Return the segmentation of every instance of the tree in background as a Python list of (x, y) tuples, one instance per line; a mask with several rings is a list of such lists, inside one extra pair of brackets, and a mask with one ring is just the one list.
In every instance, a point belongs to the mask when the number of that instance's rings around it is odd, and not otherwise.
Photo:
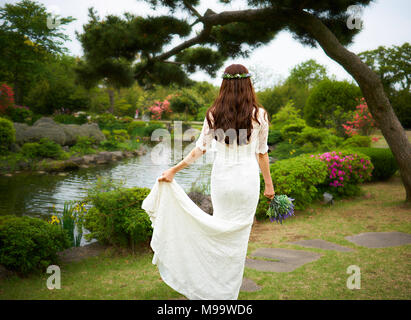
[(314, 59), (310, 59), (297, 65), (293, 68), (292, 68), (289, 76), (286, 81), (286, 83), (293, 83), (299, 86), (304, 87), (311, 88), (319, 82), (325, 79), (328, 79), (326, 67), (318, 63)]
[(86, 110), (90, 107), (90, 99), (89, 94), (85, 88), (76, 83), (76, 75), (75, 71), (76, 63), (76, 58), (65, 55), (55, 57), (51, 56), (48, 59), (48, 64), (44, 66), (43, 71), (36, 76), (35, 80), (27, 91), (25, 100), (25, 104), (29, 105), (32, 111), (39, 114), (51, 114), (62, 109), (73, 111)]
[(17, 104), (22, 104), (24, 99), (25, 93), (30, 84), (35, 80), (36, 75), (42, 71), (51, 54), (52, 55), (58, 55), (66, 50), (63, 46), (64, 41), (69, 40), (68, 36), (61, 32), (63, 26), (68, 24), (74, 20), (72, 17), (59, 17), (59, 26), (55, 28), (49, 28), (47, 25), (48, 14), (44, 6), (36, 2), (27, 0), (23, 0), (15, 4), (6, 4), (0, 9), (0, 80), (12, 84), (15, 94), (15, 99)]
[(389, 48), (381, 46), (374, 50), (366, 51), (359, 54), (359, 57), (379, 75), (395, 111), (403, 126), (407, 128), (411, 128), (411, 94), (410, 90), (411, 82), (411, 45), (407, 42), (400, 46), (393, 46)]
[(279, 83), (273, 87), (256, 93), (260, 102), (270, 114), (274, 114), (280, 110), (280, 108), (287, 104), (291, 99), (294, 103), (296, 108), (303, 112), (307, 99), (311, 91), (313, 86), (323, 79), (328, 79), (326, 68), (312, 59), (311, 59), (297, 65), (291, 69), (290, 74), (285, 81)]
[(346, 114), (347, 112), (354, 111), (357, 105), (357, 99), (361, 99), (362, 95), (360, 88), (354, 84), (352, 84), (347, 81), (339, 81), (326, 79), (318, 83), (312, 90), (310, 95), (307, 100), (304, 110), (304, 118), (307, 122), (308, 125), (315, 127), (340, 128), (340, 134), (341, 136), (344, 132), (341, 125), (347, 121)]
[[(132, 69), (132, 65), (137, 55), (120, 55), (110, 54), (114, 49), (112, 45), (113, 39), (120, 37), (126, 44), (129, 40), (123, 36), (122, 30), (124, 30), (124, 22), (115, 16), (107, 16), (105, 20), (100, 20), (93, 8), (89, 8), (89, 23), (83, 26), (84, 34), (77, 33), (77, 36), (83, 47), (85, 55), (83, 60), (79, 60), (76, 70), (79, 81), (87, 88), (92, 88), (100, 84), (105, 88), (109, 97), (110, 106), (108, 111), (114, 114), (115, 98), (115, 92), (125, 87), (131, 87), (134, 82)], [(119, 39), (114, 42), (117, 43)]]

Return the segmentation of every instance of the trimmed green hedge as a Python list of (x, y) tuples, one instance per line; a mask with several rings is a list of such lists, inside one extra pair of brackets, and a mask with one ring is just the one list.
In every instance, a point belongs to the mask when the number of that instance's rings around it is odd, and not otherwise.
[(0, 264), (6, 267), (7, 269), (16, 271), (23, 274), (38, 270), (42, 271), (50, 265), (57, 263), (58, 257), (56, 253), (70, 247), (70, 242), (66, 233), (60, 226), (50, 224), (43, 220), (26, 216), (22, 217), (8, 216), (0, 216)]
[(399, 168), (397, 163), (390, 149), (380, 148), (353, 148), (353, 150), (360, 152), (370, 157), (371, 161), (374, 166), (372, 173), (372, 181), (383, 181), (388, 179), (394, 175)]

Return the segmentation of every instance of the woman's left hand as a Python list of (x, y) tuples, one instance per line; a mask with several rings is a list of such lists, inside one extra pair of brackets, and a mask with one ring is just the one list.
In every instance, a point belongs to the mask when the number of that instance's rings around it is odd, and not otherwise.
[(157, 180), (160, 182), (172, 182), (174, 178), (175, 172), (176, 171), (172, 168), (169, 169), (162, 173), (162, 176)]

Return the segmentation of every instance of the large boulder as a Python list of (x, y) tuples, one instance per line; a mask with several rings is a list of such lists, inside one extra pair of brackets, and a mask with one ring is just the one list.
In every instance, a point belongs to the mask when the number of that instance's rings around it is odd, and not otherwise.
[(27, 142), (32, 142), (40, 140), (42, 138), (47, 138), (63, 146), (70, 145), (74, 145), (76, 142), (78, 137), (82, 136), (93, 137), (98, 143), (106, 139), (103, 133), (102, 133), (97, 124), (69, 125), (61, 124), (57, 123), (51, 118), (44, 117), (35, 122), (33, 126), (29, 126), (26, 124), (18, 123), (14, 123), (16, 131), (16, 143), (21, 145)]

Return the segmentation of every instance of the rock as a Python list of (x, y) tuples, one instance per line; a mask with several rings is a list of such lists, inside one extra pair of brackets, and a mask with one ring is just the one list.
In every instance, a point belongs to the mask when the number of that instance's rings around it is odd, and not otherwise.
[(299, 245), (304, 247), (315, 248), (326, 250), (332, 250), (336, 251), (345, 252), (353, 251), (353, 249), (348, 247), (342, 246), (334, 243), (319, 239), (314, 239), (312, 240), (302, 240), (294, 242), (290, 242), (290, 244), (294, 244)]
[(279, 261), (274, 261), (254, 259), (246, 259), (246, 267), (260, 271), (271, 272), (290, 272), (301, 266), (305, 264), (319, 259), (321, 255), (317, 253), (304, 251), (300, 250), (293, 250), (278, 248), (260, 248), (253, 252), (251, 256), (254, 257), (259, 257), (269, 259), (274, 259)]
[(58, 161), (60, 160), (56, 160), (52, 161), (49, 161), (44, 164), (43, 167), (44, 170), (50, 172), (57, 172), (75, 170), (79, 168), (79, 165), (75, 163), (70, 160)]
[(93, 155), (85, 155), (87, 156), (83, 156), (83, 157), (84, 164), (88, 164), (87, 165), (92, 163), (96, 163), (96, 157)]
[(3, 176), (7, 177), (11, 177), (14, 175), (12, 174), (8, 173)]
[(121, 151), (116, 151), (112, 152), (112, 153), (114, 160), (118, 160), (123, 158), (123, 152)]
[(213, 215), (213, 209), (211, 200), (211, 196), (205, 195), (199, 192), (191, 191), (193, 192), (188, 193), (188, 195), (193, 202), (202, 209), (202, 210), (210, 215)]
[(371, 232), (367, 233), (362, 233), (357, 235), (344, 237), (349, 241), (354, 243), (357, 245), (369, 248), (381, 248), (397, 246), (411, 244), (411, 234), (407, 233), (397, 232)]
[(84, 161), (83, 157), (73, 157), (69, 159), (74, 163), (78, 165), (81, 165)]
[(27, 142), (32, 142), (40, 140), (42, 138), (47, 138), (63, 146), (74, 145), (76, 142), (78, 137), (81, 136), (93, 137), (98, 143), (106, 139), (97, 124), (69, 125), (56, 123), (52, 118), (43, 117), (35, 122), (32, 127), (25, 124), (17, 123), (13, 123), (16, 130), (16, 143), (21, 145)]
[(18, 144), (14, 143), (10, 146), (10, 151), (16, 153), (20, 152), (21, 148)]
[(130, 158), (133, 157), (133, 153), (130, 151), (127, 151), (123, 152), (123, 153), (126, 158)]

